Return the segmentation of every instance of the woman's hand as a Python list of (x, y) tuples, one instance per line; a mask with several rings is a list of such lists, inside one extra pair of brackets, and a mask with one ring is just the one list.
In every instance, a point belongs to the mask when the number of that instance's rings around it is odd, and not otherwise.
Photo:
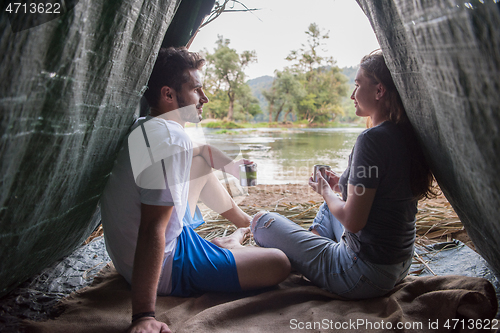
[(138, 320), (131, 324), (127, 332), (128, 333), (172, 333), (172, 332), (165, 323), (157, 321), (154, 317), (145, 317)]
[(328, 184), (329, 184), (331, 189), (335, 192), (342, 192), (338, 183), (340, 179), (340, 175), (339, 175), (334, 172), (330, 170), (326, 170), (326, 174), (328, 179)]
[[(320, 171), (318, 171), (316, 175), (317, 179), (317, 182), (314, 182), (314, 179), (312, 175), (309, 179), (309, 184), (313, 190), (324, 197), (325, 197), (325, 195), (331, 192), (332, 192), (332, 188), (327, 180), (322, 176)], [(338, 184), (338, 179), (337, 182)]]

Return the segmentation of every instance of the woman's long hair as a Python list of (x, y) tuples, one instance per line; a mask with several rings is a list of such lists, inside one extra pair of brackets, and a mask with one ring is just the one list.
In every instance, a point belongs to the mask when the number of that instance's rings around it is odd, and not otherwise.
[(417, 200), (434, 197), (438, 194), (433, 184), (434, 178), (418, 140), (415, 132), (407, 116), (404, 106), (385, 61), (382, 51), (378, 50), (371, 53), (363, 57), (360, 63), (360, 67), (364, 70), (364, 75), (368, 78), (375, 84), (381, 83), (386, 88), (386, 92), (384, 96), (384, 109), (386, 110), (388, 119), (402, 128), (402, 132), (405, 136), (406, 143), (410, 151), (411, 159), (411, 167), (410, 176), (412, 193)]

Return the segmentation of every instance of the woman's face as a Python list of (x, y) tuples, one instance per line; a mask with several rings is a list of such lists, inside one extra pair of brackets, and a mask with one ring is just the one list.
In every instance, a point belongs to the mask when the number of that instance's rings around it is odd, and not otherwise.
[(378, 84), (374, 84), (371, 79), (365, 76), (364, 70), (360, 67), (356, 75), (355, 82), (355, 88), (351, 96), (351, 98), (354, 102), (356, 113), (357, 116), (362, 117), (373, 116), (376, 111), (377, 113), (378, 101)]

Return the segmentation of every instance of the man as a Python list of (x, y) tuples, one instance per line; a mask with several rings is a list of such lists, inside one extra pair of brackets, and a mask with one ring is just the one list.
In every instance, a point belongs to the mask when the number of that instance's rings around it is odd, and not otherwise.
[[(188, 296), (195, 293), (207, 291), (236, 291), (254, 289), (274, 285), (284, 280), (290, 272), (290, 264), (284, 253), (278, 250), (241, 246), (243, 239), (248, 231), (251, 218), (237, 206), (211, 171), (214, 167), (239, 177), (239, 165), (248, 161), (242, 160), (234, 162), (219, 150), (208, 145), (194, 145), (184, 131), (185, 122), (198, 122), (202, 119), (203, 104), (209, 102), (203, 91), (199, 71), (205, 62), (199, 55), (189, 52), (184, 48), (161, 49), (145, 94), (151, 108), (151, 115), (137, 122), (120, 152), (101, 200), (102, 218), (107, 248), (116, 268), (132, 286), (132, 323), (128, 332), (171, 332), (166, 324), (156, 321), (154, 313), (157, 295)], [(217, 239), (211, 243), (204, 240), (193, 231), (193, 227), (203, 222), (196, 204), (199, 199), (236, 225), (238, 229), (231, 236)]]

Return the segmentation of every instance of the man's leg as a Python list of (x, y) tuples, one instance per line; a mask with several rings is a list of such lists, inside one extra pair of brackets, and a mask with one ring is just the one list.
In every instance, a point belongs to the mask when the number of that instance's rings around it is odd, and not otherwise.
[(191, 211), (191, 216), (193, 216), (199, 198), (207, 206), (227, 219), (239, 228), (244, 227), (248, 227), (250, 224), (251, 217), (240, 209), (214, 174), (211, 168), (206, 162), (204, 158), (200, 156), (195, 156), (192, 162), (189, 193), (189, 198), (188, 200)]
[(280, 250), (272, 248), (265, 248), (249, 246), (243, 246), (242, 244), (245, 238), (250, 232), (250, 228), (239, 228), (234, 233), (229, 236), (215, 239), (211, 241), (220, 247), (229, 249), (233, 255), (235, 260), (239, 282), (242, 290), (248, 290), (261, 288), (275, 285), (283, 281), (290, 273), (291, 268), (289, 260), (284, 253)]
[(290, 264), (287, 257), (282, 251), (270, 248), (246, 247), (242, 245), (244, 239), (250, 231), (248, 227), (252, 218), (239, 208), (213, 173), (210, 167), (202, 157), (193, 157), (191, 172), (189, 203), (192, 215), (199, 198), (209, 207), (233, 223), (239, 228), (230, 236), (215, 239), (211, 242), (220, 247), (229, 249), (234, 256), (240, 285), (243, 290), (256, 289), (275, 285), (284, 280), (290, 273)]

